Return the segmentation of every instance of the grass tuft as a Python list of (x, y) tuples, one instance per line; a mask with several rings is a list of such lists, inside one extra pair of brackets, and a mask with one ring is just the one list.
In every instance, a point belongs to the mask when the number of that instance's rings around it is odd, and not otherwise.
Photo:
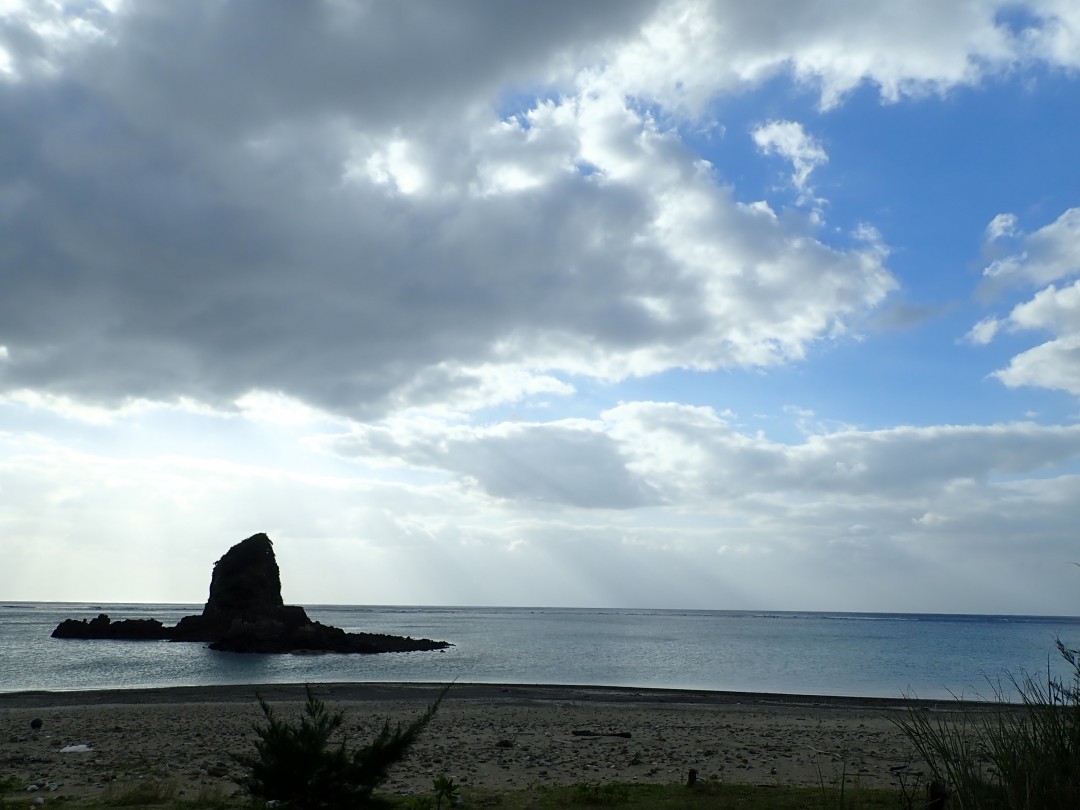
[(1004, 690), (995, 689), (997, 710), (961, 707), (958, 720), (932, 716), (911, 700), (905, 713), (892, 719), (910, 741), (916, 754), (925, 761), (939, 787), (948, 797), (948, 807), (960, 810), (1070, 810), (1080, 806), (1080, 652), (1069, 649), (1058, 639), (1057, 650), (1072, 670), (1071, 684), (1051, 675), (1049, 666), (1044, 680), (1025, 675), (1008, 679), (1021, 699), (1021, 706), (1010, 705)]
[(600, 784), (583, 784), (577, 786), (576, 793), (578, 801), (589, 806), (614, 806), (626, 803), (631, 795), (630, 786), (626, 784), (615, 782)]
[(180, 793), (177, 783), (170, 781), (146, 780), (132, 783), (110, 784), (105, 790), (102, 796), (102, 803), (110, 807), (138, 807), (168, 805), (174, 802)]

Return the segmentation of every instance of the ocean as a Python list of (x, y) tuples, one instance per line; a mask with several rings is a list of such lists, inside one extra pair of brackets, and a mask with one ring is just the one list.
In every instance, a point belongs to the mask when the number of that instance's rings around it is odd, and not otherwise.
[(49, 634), (63, 618), (91, 618), (104, 611), (113, 619), (157, 617), (168, 624), (202, 609), (202, 605), (142, 604), (0, 603), (0, 692), (236, 684), (402, 681), (595, 685), (876, 697), (993, 699), (996, 688), (1009, 688), (1008, 675), (1067, 676), (1054, 647), (1056, 637), (1073, 647), (1080, 646), (1080, 617), (1053, 617), (801, 612), (433, 607), (305, 606), (312, 619), (353, 632), (381, 632), (450, 641), (455, 645), (446, 651), (374, 655), (248, 655), (212, 652), (200, 643), (53, 640)]

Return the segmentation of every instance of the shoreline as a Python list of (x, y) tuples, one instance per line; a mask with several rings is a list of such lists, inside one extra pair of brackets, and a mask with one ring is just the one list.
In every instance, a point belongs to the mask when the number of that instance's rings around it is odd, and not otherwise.
[[(466, 793), (609, 781), (681, 783), (692, 767), (703, 781), (769, 785), (814, 785), (844, 778), (868, 787), (895, 787), (897, 771), (918, 772), (906, 739), (889, 717), (909, 707), (900, 699), (580, 686), (476, 684), (453, 683), (437, 715), (404, 762), (395, 767), (383, 790), (390, 793), (426, 793), (436, 775), (452, 775)], [(0, 760), (9, 774), (76, 802), (145, 780), (174, 784), (184, 797), (234, 792), (243, 770), (232, 757), (254, 752), (255, 728), (263, 719), (254, 695), (261, 694), (282, 717), (298, 718), (306, 695), (301, 683), (53, 692), (39, 691), (0, 694)], [(376, 734), (384, 722), (407, 723), (432, 703), (445, 683), (313, 683), (312, 689), (331, 711), (344, 710), (347, 738), (359, 745)], [(915, 705), (949, 720), (957, 711), (976, 709), (1004, 710), (1001, 705), (922, 701)], [(40, 730), (30, 728), (33, 719), (43, 720)]]
[[(955, 698), (886, 697), (800, 693), (785, 693), (575, 684), (471, 683), (452, 682), (448, 697), (454, 700), (570, 700), (578, 702), (622, 704), (629, 703), (690, 704), (705, 706), (756, 705), (797, 706), (860, 709), (903, 709), (911, 705), (939, 710), (1020, 709), (1022, 704), (966, 700)], [(182, 704), (189, 703), (241, 703), (255, 700), (256, 692), (270, 701), (304, 701), (305, 684), (298, 683), (226, 684), (192, 686), (112, 687), (97, 689), (0, 691), (0, 709), (15, 708), (69, 706)], [(334, 699), (351, 702), (378, 701), (414, 702), (432, 699), (447, 684), (443, 682), (408, 682), (372, 681), (368, 682), (319, 682), (308, 684), (317, 693), (325, 692)]]

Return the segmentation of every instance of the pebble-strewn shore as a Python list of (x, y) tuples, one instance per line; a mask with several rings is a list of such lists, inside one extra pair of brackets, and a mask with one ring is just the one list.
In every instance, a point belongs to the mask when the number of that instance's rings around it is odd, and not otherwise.
[[(908, 761), (908, 744), (887, 716), (900, 708), (892, 701), (573, 687), (455, 685), (408, 761), (397, 767), (385, 791), (429, 791), (433, 776), (448, 774), (464, 785), (496, 789), (542, 784), (612, 781), (681, 782), (692, 767), (701, 779), (768, 784), (815, 784), (837, 778), (842, 770), (865, 786), (892, 785), (892, 769)], [(111, 785), (149, 779), (170, 780), (191, 797), (206, 789), (232, 791), (241, 772), (229, 754), (251, 752), (261, 714), (254, 698), (257, 687), (283, 717), (299, 717), (304, 693), (300, 686), (247, 686), (87, 692), (0, 694), (0, 779), (12, 774), (48, 800), (60, 795), (76, 798), (101, 793)], [(331, 709), (345, 709), (348, 737), (359, 742), (374, 734), (385, 718), (406, 721), (418, 714), (440, 692), (437, 686), (378, 684), (319, 685), (315, 690)], [(35, 717), (43, 721), (39, 730), (30, 728)], [(89, 750), (64, 751), (70, 745)]]

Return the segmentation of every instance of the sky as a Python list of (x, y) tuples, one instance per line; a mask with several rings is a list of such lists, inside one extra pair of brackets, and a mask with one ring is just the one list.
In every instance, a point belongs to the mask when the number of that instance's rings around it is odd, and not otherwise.
[(287, 603), (399, 604), (1080, 614), (1080, 237), (1080, 5), (1073, 0), (760, 0), (613, 0), (524, 2), (311, 0), (0, 0), (0, 600), (204, 602), (214, 560), (256, 531), (273, 538)]

